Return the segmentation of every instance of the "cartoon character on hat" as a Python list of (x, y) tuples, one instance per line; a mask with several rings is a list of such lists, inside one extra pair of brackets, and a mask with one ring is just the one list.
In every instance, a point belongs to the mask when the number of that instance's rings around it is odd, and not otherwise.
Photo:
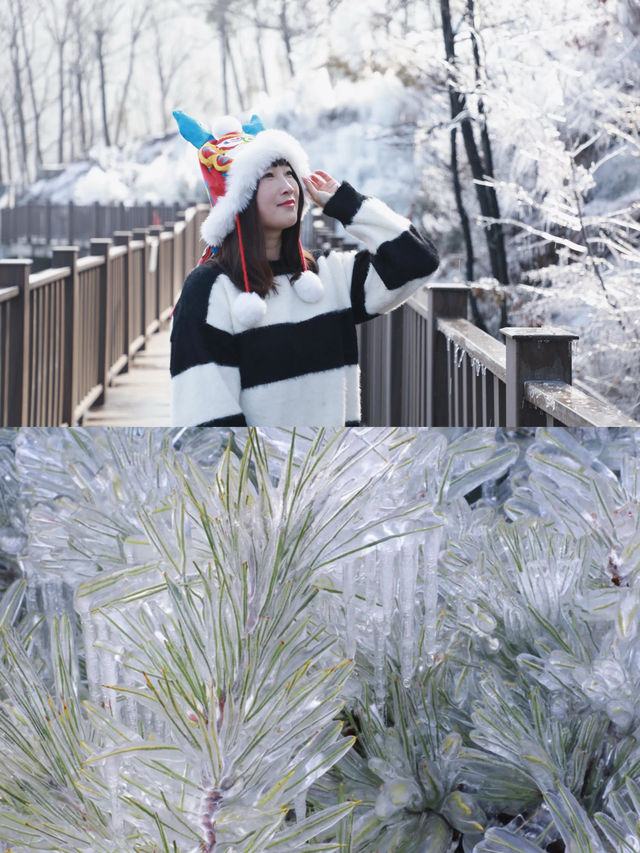
[[(243, 266), (245, 291), (237, 297), (232, 308), (235, 319), (243, 327), (250, 328), (259, 324), (266, 312), (266, 305), (263, 297), (251, 290), (244, 265), (244, 253), (238, 215), (247, 207), (256, 191), (260, 178), (273, 162), (279, 159), (285, 159), (300, 179), (308, 177), (310, 172), (307, 156), (297, 140), (285, 131), (265, 128), (258, 116), (253, 115), (250, 121), (244, 125), (233, 116), (225, 116), (215, 122), (211, 131), (206, 130), (200, 123), (177, 109), (173, 113), (182, 136), (197, 148), (199, 162), (212, 207), (201, 228), (201, 237), (208, 244), (199, 264), (212, 257), (226, 236), (237, 228)], [(317, 302), (323, 295), (323, 286), (318, 276), (307, 268), (301, 245), (298, 245), (304, 271), (292, 285), (298, 297), (305, 302)], [(309, 205), (304, 199), (303, 215)]]

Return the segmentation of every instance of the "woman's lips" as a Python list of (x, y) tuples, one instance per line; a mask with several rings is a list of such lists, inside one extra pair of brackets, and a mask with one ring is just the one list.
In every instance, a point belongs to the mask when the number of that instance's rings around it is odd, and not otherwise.
[(294, 207), (296, 202), (292, 199), (279, 204), (278, 206)]

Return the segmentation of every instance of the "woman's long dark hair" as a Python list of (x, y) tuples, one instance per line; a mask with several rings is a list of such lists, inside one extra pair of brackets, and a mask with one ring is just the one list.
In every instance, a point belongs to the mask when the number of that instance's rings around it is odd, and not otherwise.
[[(256, 199), (257, 187), (249, 204), (239, 215), (247, 274), (250, 289), (265, 297), (274, 287), (274, 276), (266, 254), (266, 249), (263, 229), (260, 224)], [(282, 238), (280, 259), (288, 272), (292, 272), (291, 281), (295, 281), (302, 273), (303, 269), (298, 247), (304, 198), (302, 185), (292, 169), (299, 190), (298, 203), (298, 214), (296, 224), (282, 231)], [(219, 264), (239, 290), (244, 291), (245, 287), (237, 228), (236, 228), (223, 240), (218, 253), (212, 260)], [(304, 254), (308, 269), (316, 271), (317, 267), (312, 255), (305, 250)], [(287, 160), (281, 159), (274, 161), (270, 166), (289, 165)]]

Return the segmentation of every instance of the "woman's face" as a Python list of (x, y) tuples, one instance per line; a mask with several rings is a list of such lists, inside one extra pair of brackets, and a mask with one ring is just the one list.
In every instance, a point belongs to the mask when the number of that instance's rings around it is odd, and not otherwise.
[(288, 164), (271, 166), (264, 172), (258, 184), (256, 195), (256, 201), (260, 223), (265, 231), (281, 231), (295, 224), (298, 216), (299, 187), (293, 171)]

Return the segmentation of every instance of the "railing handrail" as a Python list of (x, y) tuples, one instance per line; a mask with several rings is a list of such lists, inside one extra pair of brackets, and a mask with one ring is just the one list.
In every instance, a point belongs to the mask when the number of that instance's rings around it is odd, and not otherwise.
[(20, 292), (20, 288), (17, 286), (11, 286), (7, 287), (0, 287), (0, 302), (8, 301), (18, 296)]
[(29, 281), (30, 291), (63, 279), (70, 274), (70, 267), (52, 267), (37, 273), (30, 274)]
[(459, 319), (455, 320), (439, 318), (437, 322), (437, 329), (443, 333), (448, 340), (466, 352), (469, 356), (504, 382), (507, 382), (506, 351), (504, 345), (466, 319)]
[(104, 259), (100, 256), (92, 255), (88, 255), (77, 260), (77, 268), (79, 272), (102, 266), (104, 263)]
[(601, 401), (572, 385), (558, 381), (526, 381), (525, 386), (525, 399), (545, 413), (571, 427), (586, 426), (602, 427), (607, 426), (638, 426), (637, 422), (612, 405)]

